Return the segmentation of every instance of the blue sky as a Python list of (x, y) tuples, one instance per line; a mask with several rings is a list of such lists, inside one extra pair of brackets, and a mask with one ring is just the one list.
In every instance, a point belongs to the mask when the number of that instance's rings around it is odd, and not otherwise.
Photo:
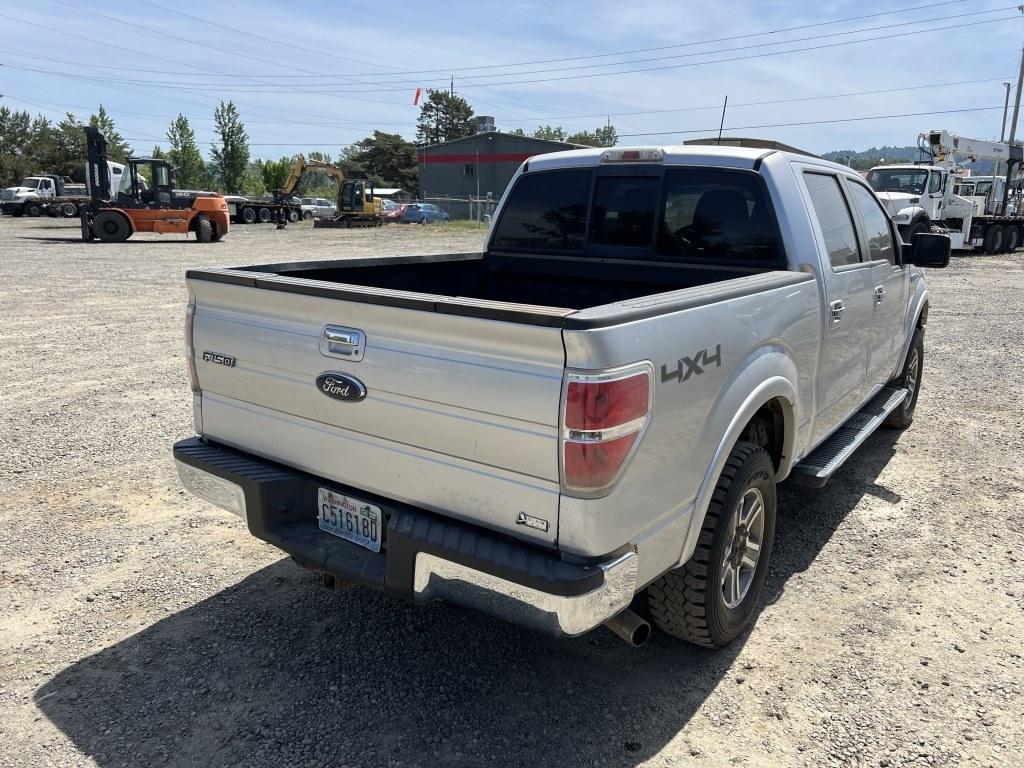
[(414, 137), (417, 110), (412, 104), (415, 87), (445, 87), (454, 74), (456, 91), (470, 101), (477, 113), (494, 115), (500, 130), (557, 123), (571, 130), (594, 127), (610, 118), (627, 144), (669, 143), (715, 132), (727, 94), (726, 132), (777, 139), (813, 151), (914, 143), (919, 132), (939, 126), (967, 136), (998, 138), (1005, 81), (1016, 79), (1024, 19), (1009, 2), (994, 0), (888, 0), (884, 2), (655, 2), (651, 1), (372, 3), (158, 0), (91, 2), (35, 0), (0, 6), (0, 104), (59, 117), (67, 110), (86, 117), (102, 101), (138, 152), (165, 141), (166, 126), (179, 111), (190, 117), (205, 151), (213, 138), (212, 112), (219, 99), (234, 99), (246, 124), (254, 157), (278, 157), (317, 150), (337, 156), (339, 148), (379, 129)]

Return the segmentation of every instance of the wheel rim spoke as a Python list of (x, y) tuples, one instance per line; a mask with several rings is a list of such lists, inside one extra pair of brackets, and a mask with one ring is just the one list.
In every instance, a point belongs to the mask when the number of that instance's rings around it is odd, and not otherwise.
[(753, 582), (759, 562), (764, 532), (764, 499), (759, 488), (748, 488), (735, 506), (726, 529), (729, 539), (726, 545), (722, 565), (722, 595), (727, 608), (734, 609), (746, 598)]

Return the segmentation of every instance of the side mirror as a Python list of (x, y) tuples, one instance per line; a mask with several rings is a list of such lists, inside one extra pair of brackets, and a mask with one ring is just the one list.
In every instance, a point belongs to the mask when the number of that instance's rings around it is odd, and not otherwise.
[(913, 238), (912, 243), (902, 245), (903, 263), (922, 267), (939, 268), (947, 267), (950, 259), (951, 247), (951, 242), (949, 237), (945, 235), (926, 233), (918, 233)]

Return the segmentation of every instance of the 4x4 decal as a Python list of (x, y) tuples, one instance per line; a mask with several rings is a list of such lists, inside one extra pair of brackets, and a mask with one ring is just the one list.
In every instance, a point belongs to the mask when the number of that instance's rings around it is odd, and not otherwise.
[(700, 375), (705, 372), (705, 368), (710, 367), (712, 363), (717, 367), (721, 367), (721, 344), (715, 346), (714, 354), (709, 354), (708, 349), (702, 349), (691, 357), (684, 356), (678, 359), (675, 370), (669, 371), (667, 365), (661, 364), (661, 382), (665, 383), (674, 379), (679, 383), (685, 382), (693, 375)]

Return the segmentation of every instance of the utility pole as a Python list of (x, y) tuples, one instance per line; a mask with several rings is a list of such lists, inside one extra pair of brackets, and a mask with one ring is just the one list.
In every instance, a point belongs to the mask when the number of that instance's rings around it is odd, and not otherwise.
[(454, 75), (451, 76), (450, 92), (450, 96), (453, 97), (454, 95)]
[[(726, 95), (724, 100), (719, 130), (718, 135), (718, 145), (720, 145), (724, 123), (728, 100), (728, 95)], [(1022, 77), (1024, 77), (1024, 68), (1022, 68)], [(1024, 59), (1022, 59), (1022, 67), (1024, 67)]]
[(1004, 110), (1002, 120), (1002, 126), (1000, 138), (1000, 142), (1005, 142), (1005, 137), (1006, 125), (1008, 114), (1008, 107), (1010, 94), (1011, 84), (1010, 82), (1004, 82), (1003, 84), (1005, 89), (1004, 106)]
[(1009, 138), (1011, 144), (1015, 141), (1021, 98), (1021, 91), (1024, 86), (1024, 48), (1022, 48), (1021, 60), (1014, 106)]

